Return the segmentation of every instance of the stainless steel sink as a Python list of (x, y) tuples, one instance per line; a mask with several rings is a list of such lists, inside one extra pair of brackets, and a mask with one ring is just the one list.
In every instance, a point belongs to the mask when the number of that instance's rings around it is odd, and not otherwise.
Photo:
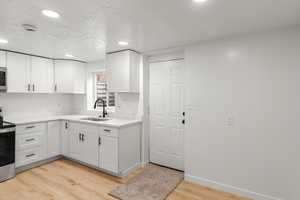
[(106, 118), (100, 118), (92, 117), (88, 117), (86, 118), (81, 118), (81, 120), (92, 121), (107, 121), (111, 119)]

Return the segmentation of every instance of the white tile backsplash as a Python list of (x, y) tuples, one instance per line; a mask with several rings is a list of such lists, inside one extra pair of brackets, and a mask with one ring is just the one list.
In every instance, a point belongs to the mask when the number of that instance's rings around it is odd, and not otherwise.
[(45, 116), (65, 114), (74, 114), (77, 112), (74, 108), (73, 97), (76, 95), (58, 94), (20, 94), (4, 93), (0, 93), (0, 105), (3, 109), (4, 118), (17, 118), (32, 117)]

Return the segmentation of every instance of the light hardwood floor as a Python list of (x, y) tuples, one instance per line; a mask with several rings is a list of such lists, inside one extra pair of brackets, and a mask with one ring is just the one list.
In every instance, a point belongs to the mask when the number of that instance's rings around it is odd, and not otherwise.
[[(68, 160), (61, 159), (45, 165), (31, 169), (17, 175), (14, 179), (1, 183), (0, 184), (0, 200), (116, 200), (107, 194), (109, 192), (120, 184), (125, 182), (143, 171), (143, 169), (139, 169), (129, 176), (125, 178), (121, 179), (102, 173), (98, 171), (81, 165)], [(168, 200), (250, 200), (245, 198), (239, 197), (234, 195), (193, 184), (182, 180), (182, 183), (172, 192), (168, 198)]]

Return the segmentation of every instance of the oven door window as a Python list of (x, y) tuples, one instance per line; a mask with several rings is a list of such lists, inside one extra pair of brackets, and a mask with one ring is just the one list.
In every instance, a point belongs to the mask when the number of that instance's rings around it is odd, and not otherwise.
[(0, 167), (10, 164), (14, 163), (15, 161), (15, 133), (13, 132), (9, 132), (11, 133), (0, 133)]
[(5, 85), (6, 87), (6, 72), (4, 71), (0, 71), (0, 86), (4, 87)]

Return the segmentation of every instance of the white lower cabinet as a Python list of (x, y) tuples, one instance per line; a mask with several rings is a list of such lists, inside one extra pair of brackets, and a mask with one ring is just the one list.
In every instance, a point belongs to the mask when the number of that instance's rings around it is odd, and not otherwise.
[(88, 126), (90, 127), (85, 126), (84, 128), (85, 129), (81, 131), (82, 137), (82, 158), (83, 162), (84, 162), (91, 165), (96, 166), (98, 165), (98, 138), (99, 136), (98, 131), (98, 127), (92, 126)]
[(35, 148), (25, 149), (27, 150), (18, 151), (16, 154), (16, 167), (21, 167), (38, 161), (43, 160), (42, 158), (43, 153), (41, 147), (33, 147)]
[(16, 166), (17, 168), (21, 167), (61, 155), (67, 157), (96, 168), (113, 174), (119, 176), (125, 176), (138, 167), (140, 163), (140, 135), (141, 127), (139, 123), (134, 125), (118, 128), (104, 127), (102, 126), (76, 122), (62, 121), (50, 121), (46, 123), (38, 123), (34, 124), (18, 125), (16, 129)]
[(60, 130), (61, 136), (61, 151), (62, 155), (68, 157), (69, 155), (70, 150), (70, 146), (69, 143), (70, 145), (69, 130), (69, 122), (67, 121), (61, 121), (61, 132)]
[(91, 165), (96, 166), (98, 165), (98, 127), (96, 126), (87, 125), (78, 123), (70, 123), (70, 131), (69, 135), (70, 139), (70, 154), (69, 154), (71, 158), (78, 160)]
[(99, 151), (99, 168), (114, 172), (114, 173), (118, 173), (118, 139), (113, 137), (103, 136), (100, 135), (99, 144), (100, 144)]
[(47, 158), (47, 124), (45, 123), (40, 123), (36, 124), (29, 124), (18, 126), (17, 125), (16, 132), (16, 167), (21, 167)]
[(74, 159), (78, 160), (83, 161), (82, 148), (81, 136), (80, 132), (78, 132), (74, 126), (76, 124), (70, 123), (69, 138), (69, 156)]
[(70, 158), (74, 159), (95, 167), (120, 176), (124, 176), (139, 166), (140, 162), (140, 132), (141, 128), (139, 124), (134, 125), (122, 128), (116, 128), (104, 127), (72, 122), (70, 125), (69, 133), (70, 139)]
[(60, 121), (50, 121), (52, 122), (48, 122), (47, 140), (47, 158), (55, 157), (56, 156), (61, 155), (61, 147), (60, 128), (61, 124)]

